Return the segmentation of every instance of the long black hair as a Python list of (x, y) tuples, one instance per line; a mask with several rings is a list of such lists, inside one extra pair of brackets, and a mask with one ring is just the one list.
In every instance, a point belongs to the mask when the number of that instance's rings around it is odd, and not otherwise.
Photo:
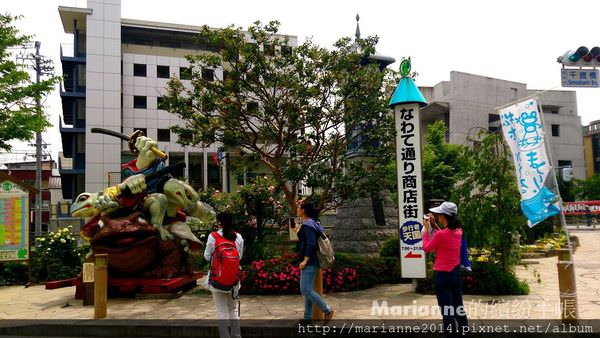
[(311, 201), (303, 201), (300, 205), (300, 207), (304, 212), (305, 215), (312, 219), (317, 220), (319, 215), (320, 210), (314, 206), (316, 205)]
[(462, 224), (460, 220), (458, 219), (457, 215), (444, 215), (447, 217), (448, 223), (447, 227), (452, 230), (462, 228)]
[(217, 220), (220, 224), (222, 228), (224, 238), (231, 241), (235, 241), (237, 239), (237, 235), (233, 227), (232, 215), (230, 213), (226, 212), (222, 212), (217, 215)]

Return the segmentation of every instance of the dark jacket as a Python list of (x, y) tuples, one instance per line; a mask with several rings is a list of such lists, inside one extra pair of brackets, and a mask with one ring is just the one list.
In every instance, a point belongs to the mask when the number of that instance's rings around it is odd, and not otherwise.
[(312, 219), (307, 219), (302, 225), (300, 229), (297, 234), (299, 241), (297, 248), (300, 255), (300, 260), (304, 260), (304, 257), (309, 257), (308, 265), (314, 265), (318, 266), (319, 264), (316, 252), (317, 252), (318, 248), (318, 239), (320, 235), (323, 231), (323, 228), (319, 222)]

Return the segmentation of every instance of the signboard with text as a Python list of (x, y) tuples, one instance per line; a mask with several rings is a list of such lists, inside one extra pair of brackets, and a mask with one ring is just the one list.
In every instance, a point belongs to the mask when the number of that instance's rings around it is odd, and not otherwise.
[(423, 226), (423, 203), (420, 136), (419, 104), (408, 104), (395, 106), (395, 119), (397, 134), (396, 140), (397, 170), (399, 185), (398, 189), (399, 211), (399, 225), (401, 268), (401, 274), (403, 278), (426, 278), (425, 254), (423, 250), (422, 232)]
[(29, 220), (28, 216), (29, 204), (29, 198), (28, 191), (9, 181), (0, 182), (0, 261), (8, 261), (27, 260), (29, 257), (29, 233), (28, 228)]
[(569, 68), (561, 68), (561, 83), (562, 87), (572, 87), (595, 88), (600, 88), (599, 79), (599, 70), (595, 69), (587, 69), (583, 68), (579, 69)]

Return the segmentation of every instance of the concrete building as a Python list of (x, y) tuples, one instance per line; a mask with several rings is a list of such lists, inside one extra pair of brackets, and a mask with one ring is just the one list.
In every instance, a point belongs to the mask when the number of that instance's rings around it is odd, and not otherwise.
[(600, 119), (592, 122), (587, 126), (584, 127), (584, 133), (583, 137), (584, 141), (584, 148), (586, 171), (586, 177), (591, 177), (600, 172)]
[[(536, 93), (538, 91), (528, 89), (526, 84), (465, 73), (452, 70), (450, 74), (450, 80), (441, 82), (433, 87), (419, 87), (429, 104), (422, 111), (423, 129), (429, 124), (441, 119), (449, 128), (447, 139), (450, 143), (463, 144), (467, 136), (477, 127), (495, 131), (500, 130), (499, 116), (496, 112), (495, 108)], [(552, 90), (541, 94), (541, 102), (547, 139), (550, 145), (554, 167), (572, 166), (575, 178), (581, 179), (585, 177), (585, 170), (583, 150), (583, 139), (581, 133), (581, 119), (577, 111), (576, 92), (572, 91)]]
[[(259, 174), (254, 172), (232, 173), (227, 163), (231, 158), (225, 155), (221, 161), (217, 155), (219, 144), (213, 144), (205, 148), (183, 147), (176, 143), (176, 137), (168, 128), (181, 122), (176, 116), (157, 108), (170, 77), (180, 77), (186, 87), (190, 85), (187, 70), (189, 65), (183, 56), (216, 51), (213, 46), (198, 44), (196, 39), (201, 27), (176, 24), (142, 21), (121, 18), (120, 0), (87, 0), (87, 8), (58, 7), (65, 33), (73, 34), (73, 46), (61, 46), (64, 82), (61, 88), (63, 115), (59, 125), (62, 136), (63, 148), (59, 161), (64, 197), (70, 200), (83, 191), (97, 191), (120, 181), (120, 164), (132, 158), (126, 143), (115, 137), (91, 133), (91, 128), (100, 127), (129, 134), (138, 129), (159, 142), (159, 147), (168, 153), (171, 163), (188, 162), (187, 171), (177, 176), (186, 176), (196, 189), (209, 187), (229, 191), (236, 185), (245, 183), (247, 178)], [(223, 77), (222, 69), (207, 70), (207, 76)], [(297, 46), (297, 37), (289, 36), (291, 46)]]

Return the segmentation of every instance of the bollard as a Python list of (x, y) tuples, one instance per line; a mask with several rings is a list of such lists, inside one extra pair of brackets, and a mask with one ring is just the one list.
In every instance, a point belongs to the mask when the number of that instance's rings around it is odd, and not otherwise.
[(558, 261), (557, 266), (558, 270), (559, 286), (560, 304), (561, 318), (563, 322), (568, 322), (572, 323), (577, 321), (578, 314), (577, 307), (577, 297), (574, 270), (574, 266), (572, 258), (568, 249), (558, 249)]
[[(322, 269), (318, 269), (313, 285), (314, 290), (322, 297), (323, 295), (323, 278)], [(312, 320), (322, 320), (325, 318), (323, 313), (319, 307), (315, 304), (313, 304), (313, 311)]]
[(94, 319), (101, 319), (107, 317), (107, 266), (108, 254), (96, 254), (95, 257), (94, 280)]

